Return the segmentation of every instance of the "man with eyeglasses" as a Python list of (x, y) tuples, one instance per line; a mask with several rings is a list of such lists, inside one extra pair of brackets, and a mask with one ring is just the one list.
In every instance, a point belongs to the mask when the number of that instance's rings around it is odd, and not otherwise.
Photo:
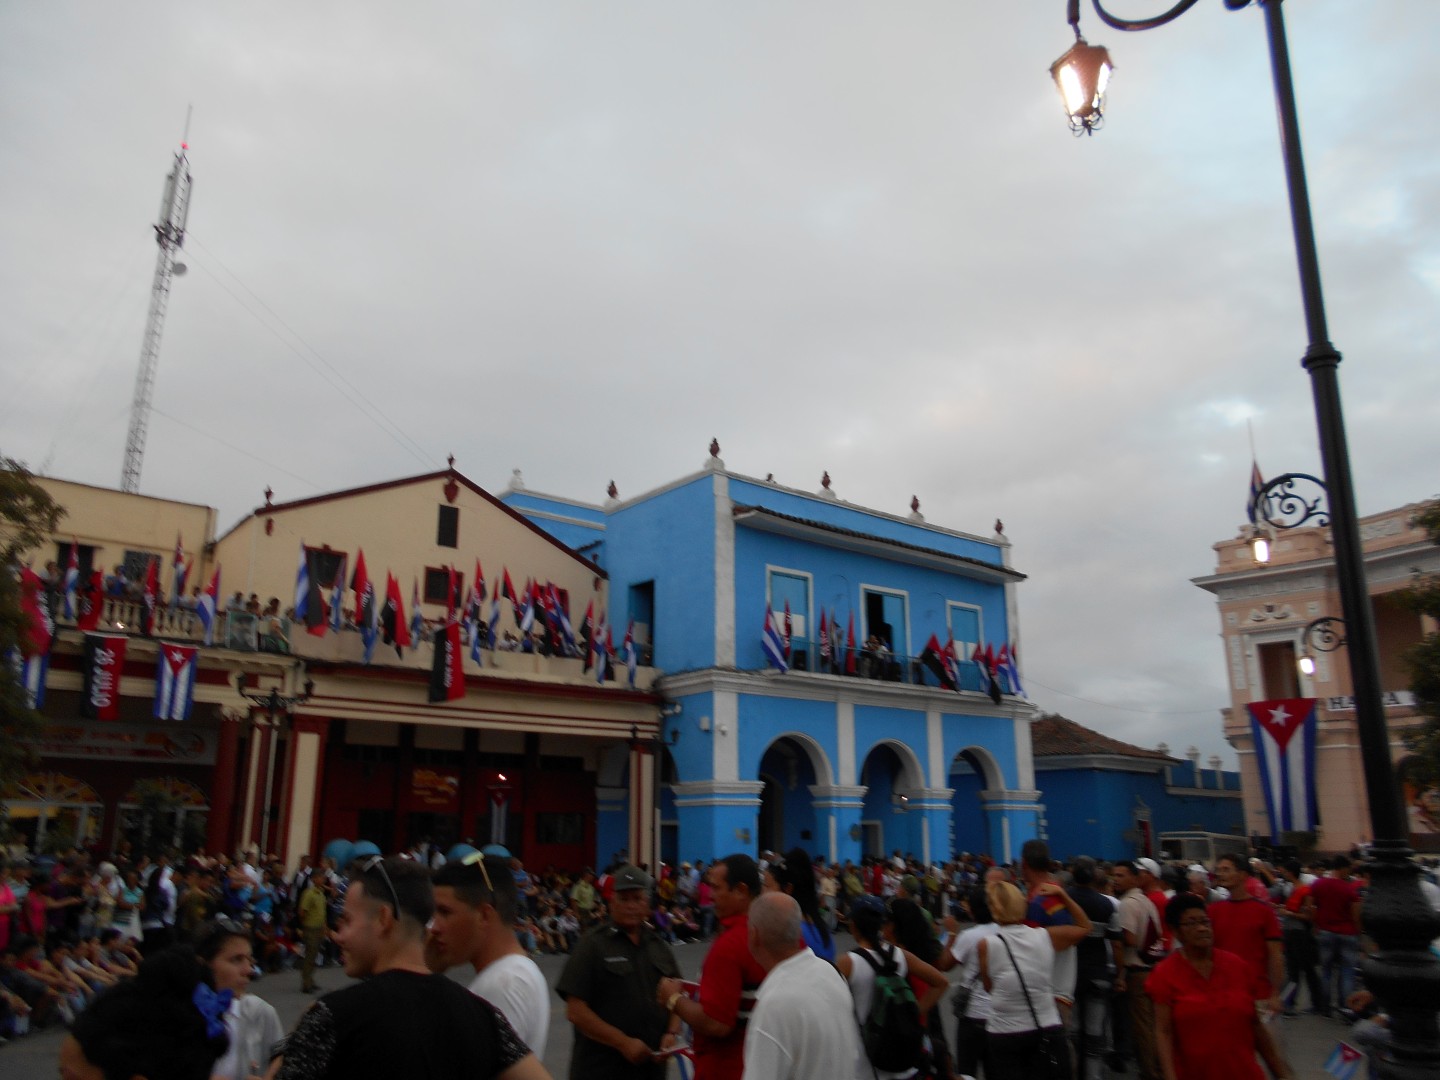
[(462, 859), (445, 863), (434, 874), (435, 912), (427, 931), (425, 958), (432, 971), (443, 973), (450, 968), (469, 962), (478, 973), (468, 986), (471, 992), (496, 1006), (535, 1055), (543, 1059), (550, 1021), (550, 990), (541, 971), (521, 946), (516, 933), (518, 902), (516, 883), (505, 860), (476, 852)]
[(434, 894), (428, 869), (415, 861), (372, 857), (358, 864), (352, 872), (336, 937), (346, 973), (363, 981), (320, 998), (281, 1045), (280, 1054), (267, 1074), (275, 1080), (348, 1080), (366, 1076), (461, 1080), (496, 1077), (506, 1080), (547, 1080), (549, 1074), (496, 1008), (443, 975), (433, 974), (425, 963), (426, 925), (434, 914)]
[(650, 909), (651, 877), (637, 867), (627, 865), (615, 870), (608, 922), (580, 939), (565, 968), (555, 991), (567, 1002), (567, 1018), (576, 1030), (569, 1077), (573, 1080), (663, 1080), (667, 1059), (656, 1055), (673, 1047), (681, 1019), (655, 998), (661, 978), (681, 976), (672, 948), (645, 925)]

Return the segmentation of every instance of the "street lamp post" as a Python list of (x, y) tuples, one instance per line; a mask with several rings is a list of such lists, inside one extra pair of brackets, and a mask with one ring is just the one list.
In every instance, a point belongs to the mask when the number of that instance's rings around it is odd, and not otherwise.
[(265, 711), (267, 721), (263, 725), (256, 719), (251, 719), (255, 729), (266, 728), (270, 733), (260, 840), (261, 856), (268, 854), (271, 824), (274, 816), (272, 801), (278, 736), (283, 720), (299, 705), (309, 700), (313, 693), (315, 683), (307, 678), (302, 693), (290, 695), (281, 694), (278, 687), (273, 687), (265, 694), (250, 693), (247, 689), (246, 675), (236, 671), (234, 681), (237, 692), (249, 702)]
[[(1377, 945), (1376, 955), (1361, 962), (1364, 976), (1390, 1018), (1389, 1039), (1382, 1055), (1382, 1075), (1398, 1078), (1440, 1077), (1440, 963), (1429, 951), (1429, 942), (1440, 933), (1440, 916), (1430, 908), (1419, 888), (1419, 869), (1412, 860), (1400, 790), (1390, 754), (1390, 737), (1383, 709), (1375, 632), (1364, 568), (1337, 374), (1340, 355), (1329, 339), (1282, 10), (1282, 0), (1256, 0), (1264, 11), (1308, 342), (1302, 363), (1311, 380), (1345, 631), (1372, 834), (1371, 885), (1362, 914), (1364, 931)], [(1086, 82), (1096, 65), (1066, 64), (1063, 56), (1051, 71), (1066, 102), (1072, 129), (1093, 130), (1101, 120), (1103, 85)], [(1104, 24), (1121, 31), (1145, 30), (1172, 22), (1199, 0), (1179, 0), (1168, 11), (1149, 19), (1131, 20), (1114, 17), (1096, 0), (1091, 3)], [(1069, 20), (1079, 39), (1079, 0), (1068, 0)], [(1087, 112), (1078, 118), (1067, 106), (1071, 99), (1086, 103)], [(1234, 11), (1247, 6), (1251, 0), (1223, 0)], [(1062, 78), (1073, 84), (1069, 93)]]

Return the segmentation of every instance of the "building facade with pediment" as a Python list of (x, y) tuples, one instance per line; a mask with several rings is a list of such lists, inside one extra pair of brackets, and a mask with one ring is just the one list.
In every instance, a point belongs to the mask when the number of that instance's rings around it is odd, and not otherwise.
[[(1306, 527), (1280, 533), (1271, 544), (1268, 564), (1254, 562), (1247, 531), (1215, 545), (1216, 572), (1192, 580), (1216, 597), (1231, 695), (1231, 706), (1221, 711), (1225, 736), (1239, 755), (1247, 834), (1269, 840), (1270, 825), (1265, 808), (1246, 705), (1253, 702), (1291, 698), (1317, 698), (1316, 762), (1320, 825), (1315, 844), (1323, 851), (1344, 851), (1371, 839), (1349, 664), (1344, 646), (1329, 651), (1313, 646), (1318, 637), (1305, 631), (1316, 620), (1342, 617), (1330, 532), (1327, 528)], [(1440, 550), (1412, 520), (1424, 504), (1413, 504), (1361, 518), (1360, 529), (1378, 649), (1381, 681), (1393, 759), (1404, 774), (1405, 735), (1422, 721), (1415, 709), (1404, 658), (1406, 650), (1435, 628), (1432, 621), (1406, 608), (1399, 595), (1418, 573), (1440, 573)], [(1440, 850), (1440, 794), (1405, 785), (1413, 845), (1426, 850)], [(1307, 675), (1298, 667), (1301, 656), (1313, 656), (1314, 673)]]

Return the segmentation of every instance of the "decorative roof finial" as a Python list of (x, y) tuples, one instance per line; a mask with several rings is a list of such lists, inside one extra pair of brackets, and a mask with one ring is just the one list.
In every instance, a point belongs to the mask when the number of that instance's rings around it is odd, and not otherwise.
[(920, 501), (917, 495), (912, 495), (912, 499), (910, 505), (912, 512), (918, 512), (920, 508)]
[(447, 458), (447, 465), (453, 472), (455, 460), (455, 457), (453, 453), (450, 453)]
[(612, 478), (607, 488), (607, 495), (612, 499), (618, 499), (618, 487)]
[(711, 457), (718, 458), (720, 454), (720, 446), (717, 439), (712, 437), (712, 440), (709, 447), (709, 452)]
[(272, 506), (273, 491), (268, 485), (264, 491), (265, 503), (267, 507)]
[(997, 517), (994, 526), (994, 531), (998, 534), (1004, 534), (1004, 528), (1003, 521)]
[(832, 481), (828, 470), (822, 473), (821, 483), (822, 487), (828, 490), (831, 488)]

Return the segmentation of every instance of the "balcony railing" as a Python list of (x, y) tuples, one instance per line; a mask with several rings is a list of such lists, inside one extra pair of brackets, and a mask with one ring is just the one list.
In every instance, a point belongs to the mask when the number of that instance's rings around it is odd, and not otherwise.
[[(350, 626), (320, 637), (308, 634), (305, 627), (283, 617), (258, 615), (242, 611), (219, 611), (212, 646), (235, 651), (291, 655), (307, 660), (360, 664), (364, 658), (364, 643), (358, 630)], [(506, 675), (595, 680), (593, 670), (586, 671), (584, 659), (499, 648), (481, 650), (480, 669)], [(194, 609), (165, 605), (156, 612), (153, 636), (163, 639), (202, 642), (204, 627)], [(145, 606), (136, 599), (106, 597), (96, 631), (140, 635)], [(398, 656), (393, 646), (376, 641), (372, 661), (378, 666), (429, 669), (433, 659), (430, 643), (435, 624), (428, 622), (421, 649), (407, 648)], [(648, 648), (642, 651), (636, 682), (640, 689), (648, 689), (657, 675), (649, 663)], [(629, 680), (623, 656), (616, 656), (608, 682), (624, 686)], [(473, 671), (469, 641), (461, 628), (467, 671)], [(57, 626), (74, 628), (74, 621), (58, 615)]]
[[(834, 655), (822, 657), (819, 643), (791, 637), (790, 666), (792, 670), (928, 687), (943, 688), (939, 680), (919, 657), (894, 654), (887, 650), (875, 652), (859, 649), (855, 650), (853, 673), (840, 664)], [(988, 683), (977, 662), (966, 660), (957, 662), (960, 690), (988, 693)], [(996, 673), (1002, 694), (1014, 694), (1004, 673)]]

